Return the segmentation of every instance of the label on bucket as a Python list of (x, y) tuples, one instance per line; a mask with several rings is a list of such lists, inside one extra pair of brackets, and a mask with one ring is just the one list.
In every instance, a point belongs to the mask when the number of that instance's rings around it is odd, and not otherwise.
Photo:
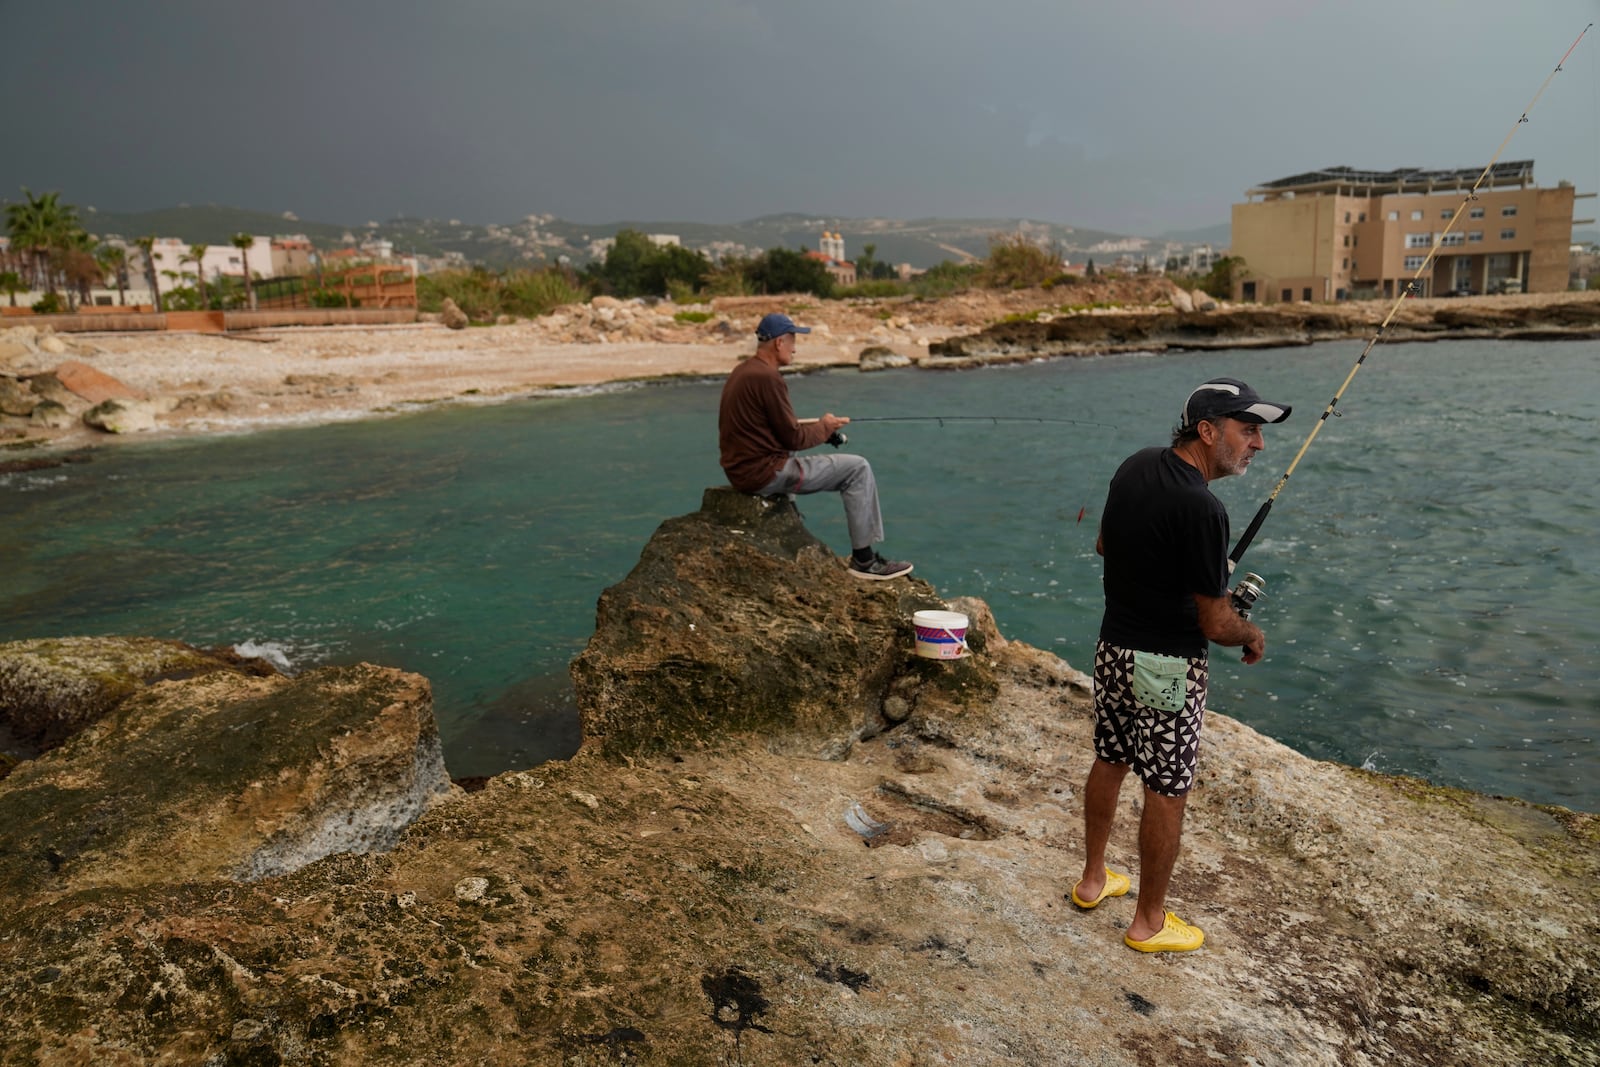
[(946, 611), (927, 610), (915, 612), (912, 618), (915, 635), (916, 654), (925, 658), (942, 659), (957, 659), (967, 654), (965, 637), (969, 622), (964, 614)]

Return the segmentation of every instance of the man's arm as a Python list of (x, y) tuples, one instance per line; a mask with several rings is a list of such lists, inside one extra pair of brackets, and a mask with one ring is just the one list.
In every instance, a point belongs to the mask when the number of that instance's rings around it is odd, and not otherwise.
[(1243, 647), (1243, 662), (1250, 665), (1258, 661), (1264, 656), (1265, 640), (1263, 632), (1253, 623), (1237, 614), (1228, 596), (1214, 597), (1193, 594), (1198, 610), (1198, 620), (1201, 631), (1208, 640), (1224, 646)]

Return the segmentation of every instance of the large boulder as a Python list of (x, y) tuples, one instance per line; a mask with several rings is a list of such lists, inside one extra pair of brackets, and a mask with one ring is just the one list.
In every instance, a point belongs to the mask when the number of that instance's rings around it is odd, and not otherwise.
[[(838, 755), (855, 739), (882, 729), (885, 698), (907, 687), (969, 701), (992, 696), (993, 685), (980, 656), (951, 665), (930, 665), (914, 657), (913, 611), (947, 606), (930, 585), (914, 577), (870, 584), (848, 576), (845, 563), (809, 532), (789, 497), (760, 497), (717, 486), (706, 490), (700, 511), (662, 523), (630, 575), (599, 597), (596, 632), (572, 666), (585, 745), (612, 755), (660, 752), (713, 744), (723, 737), (753, 733), (785, 751)], [(981, 653), (994, 633), (975, 628), (968, 642)], [(823, 497), (815, 506), (837, 506), (832, 497)]]
[(439, 321), (449, 328), (455, 330), (465, 329), (469, 324), (469, 318), (461, 308), (449, 296), (442, 299)]
[(114, 397), (98, 403), (82, 414), (81, 421), (89, 427), (117, 434), (147, 432), (157, 428), (159, 416), (170, 409), (170, 405), (158, 400), (128, 399)]
[[(150, 660), (117, 666), (126, 644), (115, 640), (104, 657), (80, 648), (75, 682), (58, 663), (49, 672), (57, 677), (32, 686), (39, 701), (44, 690), (83, 692), (91, 704), (133, 690), (107, 713), (50, 751), (16, 766), (0, 788), (0, 896), (11, 901), (107, 886), (132, 887), (200, 880), (248, 880), (292, 870), (332, 853), (391, 847), (400, 831), (448, 788), (427, 682), (412, 674), (370, 667), (326, 668), (296, 678), (213, 667), (199, 654), (201, 674), (150, 684)], [(191, 670), (174, 665), (173, 677)], [(166, 649), (148, 651), (161, 660)]]
[(31, 414), (39, 399), (25, 384), (13, 377), (0, 375), (0, 415), (26, 417)]
[(134, 694), (159, 681), (240, 668), (238, 658), (175, 641), (143, 637), (65, 637), (0, 643), (0, 728), (24, 749), (35, 753), (53, 748), (99, 719)]

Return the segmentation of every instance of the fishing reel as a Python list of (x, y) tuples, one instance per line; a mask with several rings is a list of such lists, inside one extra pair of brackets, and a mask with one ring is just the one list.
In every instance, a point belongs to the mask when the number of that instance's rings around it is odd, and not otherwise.
[(845, 434), (838, 430), (834, 430), (826, 440), (826, 443), (837, 449), (847, 443), (848, 439)]
[(1248, 619), (1252, 607), (1258, 599), (1264, 597), (1264, 579), (1255, 573), (1247, 572), (1240, 579), (1230, 595), (1231, 605), (1241, 618)]

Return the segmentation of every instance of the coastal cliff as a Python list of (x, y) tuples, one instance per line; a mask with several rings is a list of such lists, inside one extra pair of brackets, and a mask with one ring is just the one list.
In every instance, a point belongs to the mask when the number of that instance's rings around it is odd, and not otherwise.
[[(1227, 692), (1215, 693), (1172, 891), (1173, 907), (1208, 931), (1205, 949), (1182, 957), (1145, 957), (1122, 946), (1131, 897), (1080, 913), (1064, 899), (1081, 865), (1081, 786), (1091, 759), (1088, 679), (1057, 657), (1006, 638), (980, 601), (947, 601), (920, 579), (860, 584), (808, 533), (790, 504), (710, 489), (700, 511), (663, 522), (631, 574), (601, 597), (595, 636), (573, 667), (586, 741), (575, 758), (499, 775), (471, 792), (441, 780), (424, 680), (380, 667), (325, 668), (291, 679), (197, 651), (92, 639), (65, 649), (32, 641), (0, 646), (0, 717), (59, 742), (0, 780), (0, 1063), (413, 1064), (1326, 1064), (1600, 1064), (1600, 819), (1307, 759), (1227, 717)], [(947, 664), (913, 655), (910, 611), (949, 604), (972, 617), (971, 657)], [(1137, 797), (1129, 789), (1113, 837), (1113, 864), (1136, 875)]]

